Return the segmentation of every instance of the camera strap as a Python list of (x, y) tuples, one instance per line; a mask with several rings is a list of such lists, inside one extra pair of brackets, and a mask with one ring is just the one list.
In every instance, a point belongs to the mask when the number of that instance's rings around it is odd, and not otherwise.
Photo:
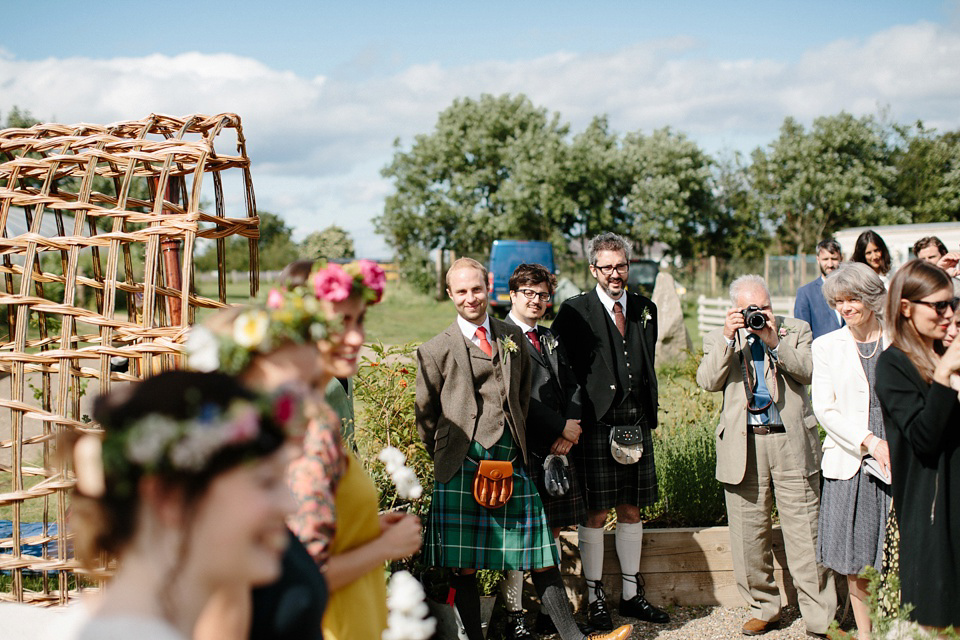
[[(740, 333), (737, 331), (736, 338), (738, 345), (738, 351), (739, 361), (743, 377), (743, 381), (747, 403), (747, 409), (750, 414), (762, 414), (766, 412), (773, 403), (772, 397), (764, 406), (758, 408), (754, 408), (754, 395), (752, 389), (753, 386), (749, 372), (752, 367), (752, 358), (750, 367), (746, 364), (744, 355), (744, 349), (740, 339)], [(761, 371), (760, 375), (764, 375)]]

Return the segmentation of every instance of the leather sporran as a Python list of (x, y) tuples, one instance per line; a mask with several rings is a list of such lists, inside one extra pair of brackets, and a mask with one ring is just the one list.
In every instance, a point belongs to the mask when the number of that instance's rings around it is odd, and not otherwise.
[(513, 466), (511, 461), (490, 460), (481, 460), (475, 473), (473, 484), (473, 496), (477, 503), (486, 508), (495, 509), (504, 506), (511, 498), (514, 486), (513, 473)]
[(610, 434), (610, 446), (611, 454), (615, 461), (621, 464), (627, 465), (638, 463), (644, 453), (642, 429), (640, 425), (628, 425), (624, 426), (612, 426)]
[(551, 454), (546, 457), (543, 465), (544, 473), (544, 483), (546, 491), (551, 497), (562, 497), (569, 491), (571, 485), (569, 463), (565, 455), (557, 455)]

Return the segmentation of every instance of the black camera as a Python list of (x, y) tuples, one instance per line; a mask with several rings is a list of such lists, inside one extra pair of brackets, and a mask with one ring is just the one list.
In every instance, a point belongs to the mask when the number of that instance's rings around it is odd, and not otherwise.
[(767, 323), (767, 319), (759, 306), (755, 305), (750, 305), (741, 312), (744, 318), (747, 327), (756, 331), (762, 330)]

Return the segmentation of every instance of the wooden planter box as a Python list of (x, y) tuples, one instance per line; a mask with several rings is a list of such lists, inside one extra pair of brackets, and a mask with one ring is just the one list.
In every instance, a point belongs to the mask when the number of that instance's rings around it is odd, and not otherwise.
[[(645, 529), (644, 534), (641, 561), (641, 572), (644, 576), (646, 596), (656, 606), (676, 605), (687, 606), (697, 605), (746, 606), (736, 587), (730, 550), (729, 528), (724, 526), (704, 528)], [(582, 607), (585, 602), (585, 586), (583, 581), (577, 544), (576, 530), (560, 533), (563, 555), (561, 568), (569, 597)], [(787, 570), (782, 534), (779, 527), (773, 527), (774, 570), (784, 604), (797, 604), (797, 594)], [(615, 607), (620, 598), (621, 586), (620, 569), (616, 554), (614, 533), (610, 532), (605, 536), (604, 583), (608, 601)]]

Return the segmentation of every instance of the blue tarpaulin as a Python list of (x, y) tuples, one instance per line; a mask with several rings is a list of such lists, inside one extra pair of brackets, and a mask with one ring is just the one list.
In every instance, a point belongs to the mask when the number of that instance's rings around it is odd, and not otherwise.
[[(20, 532), (21, 538), (25, 538), (42, 535), (43, 531), (43, 523), (30, 522), (32, 523), (20, 523)], [(21, 545), (21, 552), (26, 555), (41, 557), (43, 552), (43, 544), (36, 544), (34, 545)], [(11, 538), (13, 531), (13, 523), (9, 520), (0, 520), (0, 539)], [(49, 556), (55, 558), (57, 553), (56, 541), (54, 540), (47, 543), (47, 548)], [(53, 523), (47, 527), (48, 536), (57, 536), (57, 525)], [(0, 554), (12, 554), (12, 548), (0, 548)]]

